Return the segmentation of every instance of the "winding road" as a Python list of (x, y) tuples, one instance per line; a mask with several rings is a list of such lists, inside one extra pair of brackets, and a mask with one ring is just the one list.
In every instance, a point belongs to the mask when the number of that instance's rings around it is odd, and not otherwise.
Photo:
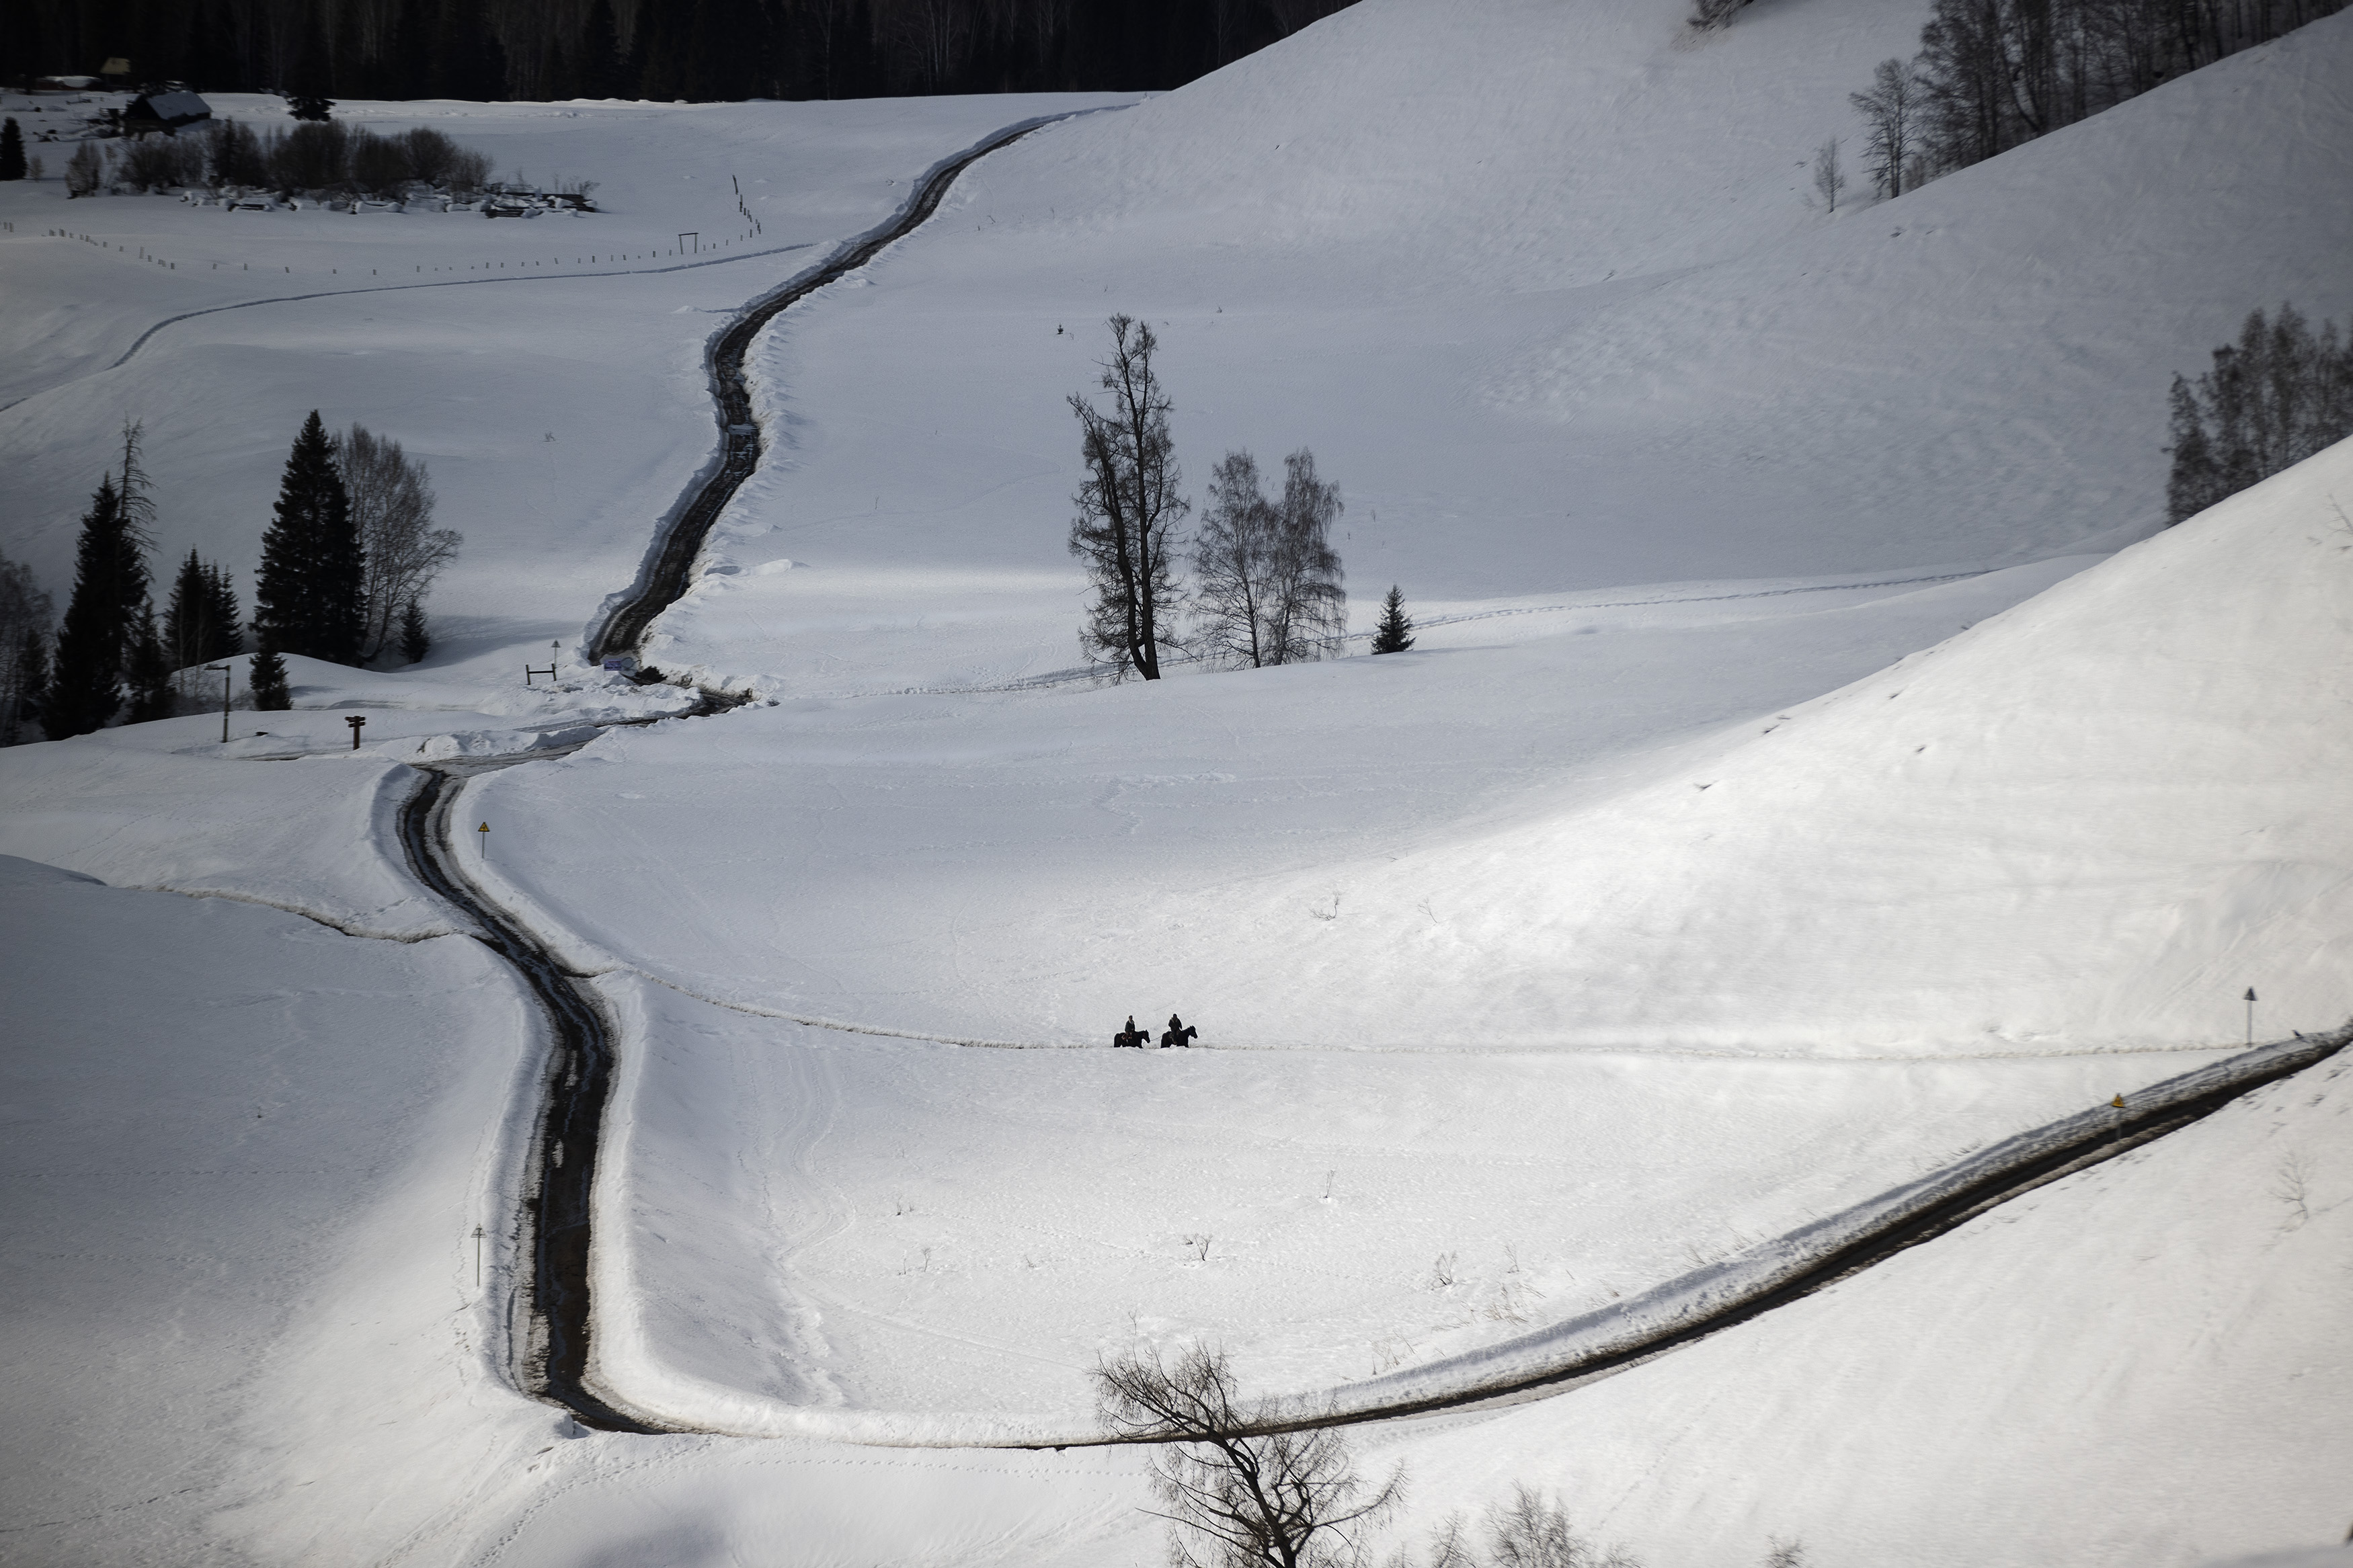
[[(1662, 1355), (1807, 1297), (2042, 1185), (2189, 1126), (2243, 1095), (2315, 1066), (2353, 1043), (2353, 1025), (2328, 1036), (2274, 1043), (2135, 1093), (2128, 1104), (2099, 1108), (2024, 1133), (1876, 1200), (1764, 1245), (1756, 1267), (1700, 1268), (1600, 1313), (1535, 1331), (1511, 1346), (1409, 1370), (1284, 1407), (1253, 1430), (1268, 1432), (1341, 1426), (1545, 1397)], [(681, 1430), (625, 1411), (590, 1384), (592, 1196), (601, 1130), (615, 1067), (614, 1027), (586, 975), (567, 969), (545, 942), (501, 908), (464, 871), (452, 817), (467, 777), (568, 753), (574, 746), (505, 757), (418, 765), (419, 783), (396, 816), (402, 849), (417, 880), (476, 923), (480, 939), (514, 969), (549, 1021), (551, 1039), (517, 1225), (527, 1269), (508, 1306), (514, 1378), (522, 1388), (566, 1408), (583, 1426), (645, 1436)], [(1051, 119), (1008, 127), (932, 169), (896, 217), (748, 307), (712, 341), (708, 363), (723, 440), (712, 462), (664, 522), (631, 590), (615, 602), (589, 642), (595, 658), (638, 651), (655, 617), (682, 595), (711, 526), (762, 455), (742, 367), (754, 336), (785, 309), (862, 265), (927, 220), (963, 170)], [(950, 1447), (1055, 1447), (1144, 1441), (1077, 1432), (1048, 1437), (937, 1441)], [(701, 712), (713, 712), (742, 699), (705, 692)]]

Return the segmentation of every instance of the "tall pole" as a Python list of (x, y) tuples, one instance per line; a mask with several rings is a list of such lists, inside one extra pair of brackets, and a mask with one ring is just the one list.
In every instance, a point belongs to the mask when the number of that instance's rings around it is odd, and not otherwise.
[(2246, 1006), (2246, 1043), (2251, 1048), (2253, 1042), (2254, 1007), (2258, 998), (2255, 989), (2251, 986), (2247, 990), (2244, 996)]
[(224, 675), (224, 683), (222, 742), (225, 746), (229, 742), (230, 707), (233, 689), (233, 667), (226, 665), (203, 667), (208, 671), (217, 671)]

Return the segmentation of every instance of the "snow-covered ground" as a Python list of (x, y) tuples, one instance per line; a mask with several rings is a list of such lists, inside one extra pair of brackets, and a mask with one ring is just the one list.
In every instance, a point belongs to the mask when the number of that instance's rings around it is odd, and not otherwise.
[[(714, 445), (701, 353), (725, 314), (892, 213), (918, 173), (1003, 125), (1132, 96), (788, 105), (346, 105), (367, 124), (435, 123), (524, 175), (599, 180), (593, 218), (253, 213), (0, 185), (0, 547), (63, 594), (77, 513), (127, 416), (146, 420), (164, 563), (190, 548), (249, 570), (286, 447), (308, 409), (395, 435), (425, 459), (467, 552), (435, 599), (441, 645), (423, 668), (372, 674), (295, 660), (296, 711), (188, 717), (1, 753), (6, 967), (7, 1361), (0, 1561), (1143, 1564), (1159, 1553), (1135, 1454), (858, 1447), (1082, 1424), (1095, 1354), (1208, 1336), (1261, 1389), (1323, 1390), (1499, 1344), (1894, 1187), (1997, 1140), (2205, 1063), (2242, 1038), (2251, 985), (2265, 1038), (2344, 1018), (2353, 848), (2344, 809), (2353, 447), (2158, 534), (2165, 384), (2263, 302), (2348, 315), (2353, 16), (2341, 16), (1893, 203), (1809, 210), (1802, 165), (1879, 58), (1908, 51), (1926, 5), (1778, 0), (1694, 44), (1680, 0), (1371, 0), (1183, 91), (1046, 129), (965, 174), (933, 224), (770, 328), (751, 360), (768, 447), (648, 654), (761, 697), (723, 716), (578, 668), (575, 647)], [(1760, 1560), (1774, 1536), (1841, 1563), (2176, 1565), (2336, 1539), (2352, 1445), (2343, 1068), (2324, 1068), (1746, 1327), (1555, 1400), (1365, 1432), (1416, 1477), (1409, 1533), (1532, 1481), (1655, 1568)], [(1312, 447), (1348, 500), (1340, 544), (1361, 607), (1396, 580), (1427, 625), (1411, 654), (1101, 689), (1070, 679), (1079, 582), (1061, 545), (1077, 453), (1069, 412), (1116, 308), (1153, 321), (1194, 489), (1226, 447)], [(589, 1436), (506, 1388), (498, 1300), (538, 1058), (522, 993), (409, 877), (389, 828), (415, 761), (554, 752), (464, 785), (472, 874), (601, 989), (621, 1026), (621, 1072), (599, 1181), (597, 1376), (647, 1413), (769, 1437)], [(1112, 1054), (1110, 1030), (1176, 1009), (1205, 1049)]]

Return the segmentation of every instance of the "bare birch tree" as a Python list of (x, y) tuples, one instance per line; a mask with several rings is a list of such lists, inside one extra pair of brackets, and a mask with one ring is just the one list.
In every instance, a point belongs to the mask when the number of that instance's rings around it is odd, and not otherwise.
[(363, 662), (378, 658), (398, 636), (400, 617), (407, 605), (422, 603), (439, 571), (456, 557), (463, 540), (457, 531), (431, 527), (435, 500), (426, 465), (407, 459), (399, 441), (376, 436), (356, 424), (335, 437), (334, 458), (349, 498), (352, 515), (364, 554), (364, 624), (360, 650)]
[(1161, 647), (1176, 646), (1176, 618), (1181, 598), (1172, 570), (1183, 542), (1177, 528), (1190, 506), (1176, 491), (1178, 477), (1167, 420), (1173, 406), (1154, 371), (1156, 339), (1148, 327), (1122, 313), (1110, 318), (1114, 353), (1103, 363), (1100, 385), (1111, 396), (1109, 410), (1100, 410), (1075, 393), (1068, 401), (1082, 426), (1082, 458), (1088, 476), (1075, 496), (1069, 549), (1087, 563), (1092, 600), (1080, 637), (1088, 662), (1109, 668), (1114, 680), (1132, 674), (1157, 680)]
[(1279, 521), (1278, 510), (1264, 496), (1255, 458), (1246, 449), (1230, 452), (1214, 468), (1208, 489), (1209, 500), (1196, 538), (1193, 560), (1198, 622), (1197, 645), (1208, 657), (1257, 668), (1271, 661), (1264, 637)]
[(1273, 663), (1303, 662), (1336, 654), (1345, 631), (1346, 604), (1340, 557), (1330, 544), (1330, 528), (1345, 510), (1336, 483), (1319, 480), (1312, 451), (1303, 447), (1285, 458), (1285, 485), (1278, 510), (1277, 544), (1266, 642)]
[(1262, 494), (1256, 460), (1246, 451), (1229, 452), (1213, 472), (1209, 504), (1195, 543), (1194, 564), (1198, 643), (1209, 656), (1255, 668), (1311, 660), (1336, 652), (1346, 626), (1340, 560), (1328, 542), (1330, 525), (1343, 509), (1336, 486), (1317, 479), (1312, 452), (1303, 448), (1287, 458), (1284, 490), (1279, 502)]
[(1224, 1353), (1197, 1346), (1185, 1350), (1171, 1365), (1155, 1352), (1100, 1363), (1094, 1373), (1100, 1418), (1117, 1436), (1157, 1443), (1151, 1467), (1154, 1488), (1174, 1529), (1169, 1560), (1174, 1568), (1349, 1568), (1364, 1561), (1361, 1534), (1378, 1526), (1402, 1500), (1402, 1468), (1374, 1488), (1360, 1476), (1343, 1438), (1332, 1428), (1271, 1432), (1253, 1430), (1303, 1414), (1288, 1406), (1244, 1406)]
[(1886, 197), (1901, 196), (1905, 185), (1907, 163), (1918, 157), (1915, 123), (1919, 110), (1919, 88), (1911, 71), (1901, 59), (1888, 58), (1875, 67), (1873, 87), (1867, 92), (1850, 94), (1850, 100), (1868, 124), (1865, 156), (1878, 191)]
[(1841, 164), (1840, 143), (1835, 138), (1826, 142), (1818, 149), (1812, 166), (1812, 181), (1816, 191), (1821, 197), (1828, 212), (1835, 214), (1839, 198), (1848, 183)]

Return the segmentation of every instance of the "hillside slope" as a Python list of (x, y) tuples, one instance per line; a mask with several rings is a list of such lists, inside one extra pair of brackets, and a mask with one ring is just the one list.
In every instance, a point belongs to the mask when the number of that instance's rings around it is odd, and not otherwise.
[(1065, 394), (1090, 391), (1114, 310), (1155, 327), (1190, 495), (1229, 447), (1272, 460), (1304, 444), (1347, 498), (1340, 541), (1361, 626), (1392, 581), (1423, 605), (1609, 585), (2010, 563), (2120, 546), (2162, 521), (2166, 388), (2256, 306), (2289, 298), (2318, 316), (2353, 311), (2343, 265), (2353, 232), (2353, 16), (2339, 15), (1894, 201), (1810, 208), (1804, 163), (1825, 139), (1856, 131), (1847, 99), (1879, 58), (1909, 51), (1926, 6), (1832, 0), (1757, 5), (1700, 47), (1683, 39), (1684, 0), (1369, 1), (1165, 99), (1046, 131), (975, 169), (935, 224), (771, 330), (754, 363), (781, 450), (722, 524), (707, 589), (666, 619), (667, 656), (779, 690), (830, 694), (999, 679), (1073, 664), (1077, 579), (1060, 552), (1078, 447)]

